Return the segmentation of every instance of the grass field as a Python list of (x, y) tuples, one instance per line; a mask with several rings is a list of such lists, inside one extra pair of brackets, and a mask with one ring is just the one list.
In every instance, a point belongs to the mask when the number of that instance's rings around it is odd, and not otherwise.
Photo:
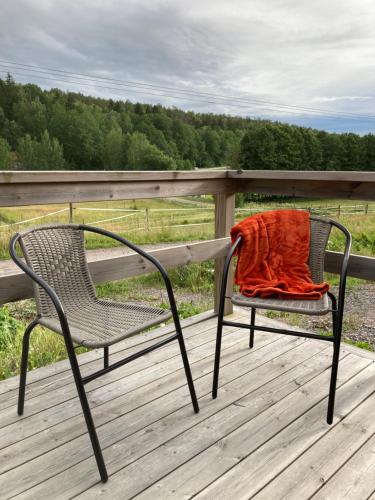
[[(213, 200), (206, 196), (200, 205), (200, 200), (166, 200), (162, 199), (74, 204), (73, 222), (97, 225), (116, 232), (141, 245), (170, 242), (211, 239), (214, 235), (213, 212)], [(237, 222), (255, 211), (275, 208), (304, 208), (339, 220), (353, 233), (353, 253), (375, 256), (375, 205), (368, 205), (366, 214), (366, 203), (353, 203), (353, 201), (329, 200), (289, 200), (284, 203), (251, 203), (236, 212)], [(181, 317), (186, 317), (213, 308), (213, 262), (203, 262), (170, 271)], [(0, 307), (0, 379), (18, 374), (22, 336), (25, 326), (35, 313), (33, 300)], [(9, 239), (14, 232), (38, 224), (69, 222), (69, 207), (65, 205), (0, 208), (0, 259), (7, 259)], [(120, 300), (150, 301), (154, 304), (166, 306), (166, 298), (160, 279), (157, 274), (152, 274), (97, 286), (98, 296)], [(60, 337), (39, 327), (39, 332), (34, 335), (31, 343), (30, 368), (38, 367), (66, 357), (64, 345)], [(114, 247), (115, 242), (96, 235), (90, 235), (86, 242), (87, 249)], [(330, 237), (329, 249), (338, 250), (342, 249), (342, 238), (335, 230)], [(357, 286), (362, 282), (351, 277), (348, 283), (349, 288)], [(331, 276), (333, 283), (337, 282), (337, 276)], [(26, 220), (30, 222), (17, 224)]]

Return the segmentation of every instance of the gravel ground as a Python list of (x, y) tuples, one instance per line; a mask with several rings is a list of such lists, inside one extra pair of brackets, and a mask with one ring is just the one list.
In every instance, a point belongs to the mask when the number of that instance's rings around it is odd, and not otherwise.
[[(345, 338), (358, 342), (367, 342), (375, 351), (375, 282), (363, 285), (358, 285), (346, 291), (343, 333)], [(332, 330), (329, 316), (318, 318), (308, 318), (308, 329), (319, 329), (328, 331)], [(332, 288), (333, 294), (338, 291)]]

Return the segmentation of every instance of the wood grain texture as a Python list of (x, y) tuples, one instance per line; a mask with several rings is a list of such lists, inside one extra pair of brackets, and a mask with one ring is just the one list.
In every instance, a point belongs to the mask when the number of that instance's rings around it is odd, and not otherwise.
[[(253, 350), (248, 350), (247, 337), (234, 327), (224, 329), (220, 398), (211, 400), (212, 367), (216, 319), (202, 316), (198, 322), (185, 325), (187, 346), (201, 408), (197, 416), (192, 412), (181, 361), (175, 346), (171, 345), (123, 368), (96, 381), (88, 387), (89, 397), (110, 475), (107, 485), (100, 484), (91, 448), (66, 362), (31, 372), (31, 393), (27, 395), (24, 417), (17, 417), (13, 407), (0, 407), (0, 485), (2, 498), (61, 499), (76, 497), (84, 499), (107, 498), (171, 499), (178, 498), (247, 498), (286, 473), (291, 466), (291, 473), (301, 460), (301, 474), (311, 465), (316, 466), (316, 474), (310, 471), (297, 499), (304, 498), (304, 492), (318, 493), (322, 484), (315, 481), (325, 457), (331, 480), (344, 468), (348, 455), (371, 471), (371, 447), (366, 440), (371, 437), (375, 400), (370, 395), (373, 391), (374, 361), (361, 355), (361, 351), (343, 348), (339, 374), (335, 426), (327, 426), (324, 420), (331, 358), (331, 345), (318, 341), (260, 333)], [(121, 343), (121, 347), (113, 356), (120, 356), (125, 349), (129, 354), (140, 345), (148, 345), (150, 334), (145, 333)], [(86, 372), (102, 362), (101, 353), (93, 351), (80, 356), (80, 363)], [(0, 382), (0, 394), (14, 403), (15, 385), (13, 380)], [(351, 481), (358, 482), (365, 477), (354, 466), (351, 470)], [(243, 312), (237, 308), (230, 319), (243, 321)], [(276, 321), (260, 316), (262, 322), (276, 327)], [(157, 336), (166, 334), (166, 326), (153, 332)], [(357, 491), (371, 492), (371, 484)], [(343, 450), (342, 457), (334, 453), (335, 447)]]
[[(228, 236), (234, 224), (235, 194), (231, 193), (229, 194), (217, 194), (215, 197), (215, 238), (223, 238)], [(222, 283), (223, 270), (225, 259), (225, 254), (216, 258), (215, 265), (214, 302), (214, 309), (217, 313), (219, 309), (219, 302)], [(224, 311), (225, 315), (233, 313), (233, 306), (230, 300), (233, 292), (233, 266), (229, 269), (227, 285), (225, 294), (227, 298), (225, 302)]]

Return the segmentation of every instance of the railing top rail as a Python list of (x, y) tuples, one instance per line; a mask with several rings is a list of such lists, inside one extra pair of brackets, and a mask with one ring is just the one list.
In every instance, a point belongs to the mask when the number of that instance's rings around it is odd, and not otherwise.
[(353, 171), (306, 171), (266, 170), (226, 170), (158, 171), (65, 171), (0, 171), (0, 184), (25, 183), (52, 183), (97, 182), (156, 181), (167, 181), (174, 180), (178, 181), (191, 180), (237, 179), (294, 180), (334, 181), (355, 182), (368, 182), (375, 183), (375, 172)]
[(229, 194), (237, 192), (248, 192), (303, 197), (369, 200), (375, 200), (375, 172), (339, 171), (218, 171), (210, 171), (17, 171), (13, 172), (7, 171), (0, 172), (0, 207), (57, 204), (71, 202), (78, 203), (83, 202), (154, 198), (179, 197), (195, 195), (206, 195)]
[(248, 179), (246, 180), (257, 179), (283, 180), (326, 181), (360, 182), (370, 182), (375, 184), (375, 172), (357, 171), (312, 171), (276, 170), (227, 170), (227, 177), (231, 179)]
[(62, 171), (4, 171), (0, 172), (0, 184), (25, 183), (52, 183), (101, 182), (161, 181), (198, 180), (223, 179), (227, 178), (227, 171), (197, 171), (195, 170), (189, 171), (95, 171), (60, 170)]

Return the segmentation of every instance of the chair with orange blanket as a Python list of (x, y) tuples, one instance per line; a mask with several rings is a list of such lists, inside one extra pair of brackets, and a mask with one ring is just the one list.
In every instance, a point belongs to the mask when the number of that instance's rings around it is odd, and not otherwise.
[[(308, 212), (297, 210), (275, 210), (254, 215), (239, 223), (231, 229), (232, 245), (225, 261), (219, 305), (214, 374), (212, 394), (213, 398), (217, 398), (222, 334), (223, 326), (234, 326), (249, 329), (250, 333), (249, 348), (254, 346), (254, 330), (266, 331), (327, 341), (333, 343), (333, 355), (327, 417), (327, 423), (332, 424), (333, 417), (342, 325), (347, 269), (351, 244), (351, 236), (347, 229), (339, 223), (330, 219), (310, 215)], [(332, 312), (333, 336), (320, 335), (306, 332), (267, 327), (255, 324), (256, 309), (264, 309), (320, 316)], [(337, 227), (345, 236), (345, 248), (341, 264), (339, 289), (337, 298), (329, 290), (329, 285), (323, 281), (325, 251), (332, 227)], [(251, 309), (250, 325), (224, 320), (225, 291), (227, 287), (228, 273), (234, 255), (238, 256), (235, 277), (235, 284), (239, 285), (240, 293), (234, 294), (231, 300), (233, 304)]]

